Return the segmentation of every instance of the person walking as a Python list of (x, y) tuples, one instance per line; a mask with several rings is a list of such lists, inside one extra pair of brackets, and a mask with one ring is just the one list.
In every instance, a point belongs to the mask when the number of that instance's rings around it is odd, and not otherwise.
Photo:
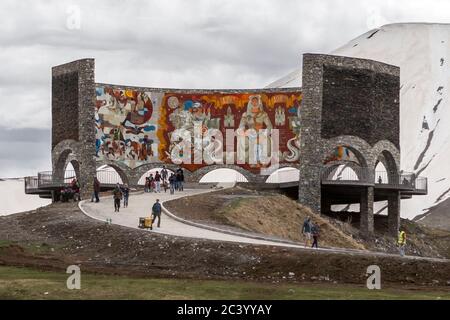
[(178, 169), (175, 174), (175, 184), (174, 186), (176, 191), (180, 190), (179, 189), (179, 186), (181, 178), (179, 171)]
[(113, 196), (115, 209), (115, 212), (119, 212), (120, 208), (120, 204), (123, 196), (122, 191), (121, 191), (119, 183), (118, 182), (113, 192)]
[(400, 230), (398, 234), (398, 239), (397, 243), (399, 252), (402, 257), (405, 255), (406, 238), (406, 234), (404, 230)]
[(176, 178), (174, 174), (175, 173), (172, 173), (169, 178), (170, 194), (174, 194), (175, 188)]
[(302, 228), (302, 234), (304, 235), (305, 239), (305, 247), (309, 247), (311, 239), (311, 218), (308, 216), (307, 216), (304, 221)]
[(152, 213), (153, 217), (152, 222), (152, 227), (157, 217), (158, 220), (157, 227), (160, 228), (161, 216), (161, 204), (159, 203), (159, 199), (156, 199), (156, 202), (153, 204), (152, 209)]
[(150, 182), (149, 177), (146, 177), (145, 180), (144, 192), (147, 193), (149, 192)]
[(320, 233), (320, 231), (319, 227), (317, 223), (313, 223), (311, 228), (311, 232), (313, 239), (312, 248), (318, 248), (318, 240)]
[(180, 187), (181, 191), (184, 191), (184, 173), (182, 168), (180, 168)]
[(96, 176), (95, 175), (93, 185), (95, 201), (97, 204), (100, 200), (99, 199), (100, 187), (100, 183)]
[(165, 166), (163, 166), (163, 169), (161, 171), (161, 177), (163, 182), (165, 182), (167, 180), (168, 176), (168, 172)]
[(150, 174), (149, 179), (149, 188), (148, 192), (151, 192), (149, 193), (153, 192), (154, 188), (154, 179), (153, 174)]
[(126, 208), (128, 207), (129, 191), (130, 191), (128, 185), (126, 184), (122, 187), (122, 191), (121, 189), (123, 196), (123, 204), (124, 208)]
[(156, 193), (160, 193), (161, 191), (161, 176), (158, 171), (156, 171), (155, 178), (154, 177), (155, 183), (155, 191)]

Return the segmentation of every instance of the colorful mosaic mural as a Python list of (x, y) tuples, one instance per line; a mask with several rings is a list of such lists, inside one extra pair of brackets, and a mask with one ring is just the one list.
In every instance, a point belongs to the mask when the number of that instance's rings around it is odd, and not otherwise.
[[(216, 129), (220, 131), (225, 140), (228, 128), (237, 132), (253, 129), (279, 130), (279, 163), (298, 163), (300, 148), (299, 138), (300, 132), (300, 120), (301, 92), (265, 93), (245, 93), (229, 94), (219, 93), (197, 94), (162, 91), (142, 91), (99, 86), (96, 91), (97, 96), (95, 117), (96, 125), (96, 156), (98, 160), (108, 160), (117, 161), (132, 168), (148, 163), (160, 162), (170, 163), (172, 150), (176, 141), (172, 135), (178, 129), (193, 133), (195, 125), (201, 125), (203, 130)], [(248, 143), (236, 142), (234, 149), (248, 149)], [(207, 163), (186, 165), (191, 171), (203, 166)], [(204, 139), (200, 148), (206, 148), (213, 142)], [(258, 166), (243, 164), (248, 169), (258, 169)]]

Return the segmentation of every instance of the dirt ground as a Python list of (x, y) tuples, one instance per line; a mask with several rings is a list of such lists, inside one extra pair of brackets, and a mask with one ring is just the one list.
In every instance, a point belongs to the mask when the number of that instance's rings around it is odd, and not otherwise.
[(85, 216), (74, 203), (58, 203), (30, 212), (0, 217), (0, 265), (33, 267), (42, 270), (65, 270), (69, 264), (79, 264), (84, 272), (125, 275), (137, 277), (163, 278), (266, 281), (273, 283), (303, 283), (307, 282), (365, 284), (367, 266), (375, 264), (381, 267), (383, 283), (401, 287), (432, 286), (447, 290), (449, 284), (450, 262), (413, 261), (392, 257), (379, 257), (362, 254), (340, 254), (292, 248), (285, 248), (174, 237), (102, 223)]
[[(254, 233), (262, 234), (295, 241), (303, 241), (300, 231), (305, 217), (309, 216), (320, 226), (320, 235), (319, 244), (323, 247), (332, 247), (356, 249), (364, 249), (390, 253), (397, 253), (396, 239), (387, 234), (387, 216), (375, 216), (375, 236), (368, 239), (361, 237), (359, 233), (359, 213), (335, 213), (329, 216), (315, 214), (295, 201), (285, 196), (266, 192), (258, 192), (237, 187), (232, 189), (223, 190), (211, 193), (206, 197), (199, 195), (182, 198), (166, 202), (165, 206), (173, 213), (185, 219), (205, 224)], [(402, 218), (401, 227), (406, 231), (408, 239), (407, 254), (431, 257), (450, 258), (450, 232), (427, 227)], [(190, 208), (189, 212), (184, 208)]]

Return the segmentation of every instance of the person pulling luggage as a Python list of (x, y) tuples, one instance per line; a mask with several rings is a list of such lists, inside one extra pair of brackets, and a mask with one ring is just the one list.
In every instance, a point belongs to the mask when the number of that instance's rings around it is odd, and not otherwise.
[(161, 209), (162, 211), (161, 205), (158, 198), (157, 200), (156, 198), (156, 202), (153, 204), (152, 209), (153, 218), (152, 221), (152, 226), (156, 219), (158, 219), (157, 227), (160, 228), (161, 216)]

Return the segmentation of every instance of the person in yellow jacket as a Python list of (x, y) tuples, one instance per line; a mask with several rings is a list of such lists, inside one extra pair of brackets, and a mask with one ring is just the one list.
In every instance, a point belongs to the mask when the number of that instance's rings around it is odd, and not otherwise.
[(398, 239), (397, 243), (399, 250), (401, 256), (404, 256), (405, 254), (406, 238), (406, 234), (404, 230), (400, 230), (398, 234)]

